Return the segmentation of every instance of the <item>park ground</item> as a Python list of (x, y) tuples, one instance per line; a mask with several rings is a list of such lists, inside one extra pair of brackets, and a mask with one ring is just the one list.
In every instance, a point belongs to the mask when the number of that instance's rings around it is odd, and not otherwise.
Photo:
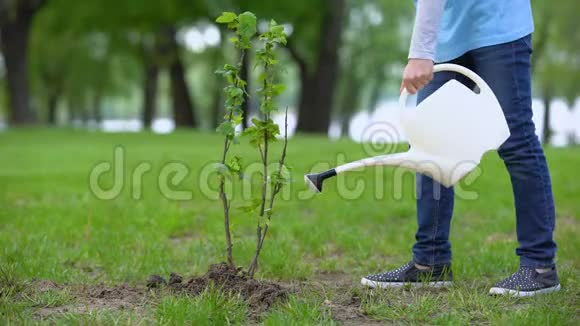
[[(71, 130), (27, 129), (0, 133), (0, 324), (243, 324), (448, 324), (565, 325), (580, 324), (580, 199), (580, 184), (577, 179), (580, 162), (580, 148), (546, 148), (552, 174), (557, 211), (556, 238), (559, 245), (557, 261), (563, 288), (559, 293), (525, 299), (487, 296), (488, 287), (517, 269), (514, 208), (508, 175), (496, 153), (485, 154), (478, 177), (463, 185), (462, 199), (457, 200), (452, 232), (456, 286), (449, 290), (369, 290), (359, 287), (360, 276), (394, 267), (409, 261), (415, 226), (412, 174), (396, 175), (393, 169), (371, 169), (329, 181), (323, 194), (314, 196), (306, 191), (301, 175), (312, 170), (323, 170), (328, 164), (365, 157), (370, 148), (347, 140), (331, 141), (322, 137), (299, 136), (290, 140), (288, 158), (295, 180), (288, 195), (276, 205), (257, 278), (277, 282), (290, 291), (287, 298), (258, 313), (239, 296), (224, 294), (214, 287), (195, 297), (144, 287), (151, 274), (167, 277), (172, 271), (184, 276), (203, 275), (210, 264), (225, 261), (221, 204), (214, 199), (215, 177), (205, 182), (211, 163), (220, 156), (222, 140), (213, 134), (188, 132), (160, 135), (147, 133), (111, 134)], [(247, 266), (254, 247), (255, 217), (237, 208), (252, 197), (237, 190), (233, 206), (234, 258), (239, 265)], [(115, 147), (123, 152), (123, 186), (113, 199), (103, 199), (103, 195), (90, 190), (90, 173), (103, 162), (113, 162)], [(234, 149), (248, 165), (258, 161), (258, 152), (243, 142)], [(164, 171), (186, 167), (188, 178), (174, 186)], [(138, 165), (152, 167), (141, 179), (131, 177)], [(110, 172), (102, 177), (101, 188), (109, 188), (115, 182)], [(393, 185), (395, 179), (402, 180), (402, 185)], [(364, 185), (357, 194), (357, 183)]]

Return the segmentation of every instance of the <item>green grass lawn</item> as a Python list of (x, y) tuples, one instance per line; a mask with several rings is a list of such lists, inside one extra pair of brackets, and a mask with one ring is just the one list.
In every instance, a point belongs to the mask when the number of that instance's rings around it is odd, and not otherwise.
[[(139, 134), (106, 134), (66, 130), (18, 130), (0, 133), (0, 324), (22, 323), (219, 324), (236, 323), (293, 324), (388, 323), (548, 325), (580, 324), (580, 257), (580, 183), (576, 179), (580, 165), (580, 148), (546, 149), (554, 186), (557, 214), (558, 267), (563, 288), (559, 293), (528, 299), (498, 298), (485, 295), (490, 285), (517, 270), (514, 208), (509, 178), (496, 153), (486, 154), (476, 181), (462, 184), (463, 199), (458, 199), (452, 228), (455, 287), (447, 291), (411, 290), (370, 291), (357, 286), (361, 276), (400, 265), (410, 260), (415, 228), (414, 180), (411, 173), (398, 177), (393, 169), (373, 168), (329, 181), (323, 194), (313, 196), (302, 183), (302, 174), (366, 156), (363, 146), (346, 140), (330, 141), (322, 137), (297, 137), (290, 140), (288, 158), (295, 180), (276, 208), (261, 260), (258, 278), (278, 281), (296, 289), (289, 298), (257, 318), (249, 316), (247, 303), (239, 298), (227, 296), (214, 289), (196, 297), (145, 293), (140, 303), (130, 303), (118, 309), (83, 309), (78, 289), (99, 285), (112, 287), (121, 284), (142, 287), (150, 274), (202, 275), (210, 264), (226, 260), (221, 205), (215, 198), (216, 179), (207, 173), (221, 154), (221, 137), (203, 133), (181, 132), (169, 135)], [(246, 267), (254, 250), (255, 217), (236, 208), (251, 200), (251, 184), (236, 190), (233, 211), (235, 262)], [(100, 162), (112, 162), (116, 145), (124, 151), (123, 170), (117, 177), (123, 180), (119, 195), (110, 200), (99, 199), (90, 191), (90, 173)], [(234, 148), (251, 168), (258, 162), (258, 153), (245, 143)], [(171, 168), (187, 168), (188, 174), (184, 181), (172, 185)], [(114, 177), (110, 172), (101, 178), (101, 188), (113, 187)], [(152, 169), (141, 178), (133, 178), (133, 173), (146, 166)], [(59, 285), (40, 290), (39, 280)]]

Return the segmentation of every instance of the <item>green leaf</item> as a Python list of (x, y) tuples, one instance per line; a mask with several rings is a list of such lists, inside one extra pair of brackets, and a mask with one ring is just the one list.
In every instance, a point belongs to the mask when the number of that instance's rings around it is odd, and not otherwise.
[(268, 76), (265, 72), (261, 72), (259, 75), (259, 78), (258, 79), (260, 83), (261, 83), (266, 80)]
[(275, 25), (271, 27), (271, 33), (277, 36), (279, 36), (284, 33), (284, 27), (281, 25)]
[(217, 23), (226, 24), (228, 24), (234, 22), (238, 17), (235, 13), (231, 12), (223, 12), (221, 16), (219, 16), (216, 20)]
[(241, 115), (236, 115), (232, 117), (232, 122), (236, 125), (237, 125), (241, 124), (243, 120), (243, 116)]
[(232, 123), (231, 121), (223, 121), (216, 129), (216, 131), (222, 135), (230, 138), (231, 140), (235, 134), (235, 128)]
[(234, 173), (240, 173), (242, 170), (242, 162), (240, 157), (239, 156), (235, 156), (233, 157), (232, 157), (228, 165), (227, 165), (229, 170)]
[(286, 90), (286, 86), (283, 84), (276, 84), (272, 86), (272, 89), (274, 93), (276, 96), (281, 94)]
[(238, 32), (240, 36), (242, 42), (245, 47), (249, 47), (249, 42), (255, 35), (257, 31), (257, 19), (254, 13), (248, 12), (244, 12), (238, 16), (239, 28)]
[(252, 199), (249, 204), (243, 206), (237, 207), (242, 211), (248, 213), (252, 213), (258, 210), (261, 205), (261, 199)]
[(229, 74), (229, 72), (223, 69), (219, 69), (215, 71), (215, 74), (222, 75), (220, 76), (225, 76)]
[(230, 64), (225, 64), (224, 67), (225, 70), (233, 72), (237, 72), (238, 70), (239, 69), (235, 66)]
[(270, 119), (267, 122), (266, 128), (269, 142), (270, 141), (275, 141), (277, 140), (276, 135), (277, 137), (280, 133), (279, 126), (276, 124)]
[(263, 144), (264, 140), (263, 139), (263, 133), (261, 132), (261, 128), (257, 125), (255, 121), (257, 119), (252, 119), (253, 123), (254, 122), (254, 126), (249, 127), (244, 130), (241, 136), (248, 137), (251, 145), (257, 146)]
[(244, 95), (244, 91), (241, 88), (233, 86), (229, 86), (226, 88), (226, 92), (230, 98), (242, 97)]

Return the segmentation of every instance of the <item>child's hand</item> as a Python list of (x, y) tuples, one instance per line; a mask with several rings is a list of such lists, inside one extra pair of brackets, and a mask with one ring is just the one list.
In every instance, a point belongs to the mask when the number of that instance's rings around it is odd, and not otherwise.
[(433, 76), (433, 69), (434, 65), (433, 61), (426, 59), (410, 59), (404, 71), (403, 76), (401, 87), (400, 91), (402, 92), (405, 88), (410, 94), (414, 94), (420, 90), (428, 84), (432, 80)]

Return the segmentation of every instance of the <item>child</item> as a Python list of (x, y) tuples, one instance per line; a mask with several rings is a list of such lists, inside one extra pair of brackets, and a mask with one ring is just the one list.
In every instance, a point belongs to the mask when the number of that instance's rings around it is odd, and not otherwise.
[[(423, 100), (448, 81), (457, 77), (454, 73), (446, 72), (433, 74), (433, 63), (455, 63), (471, 69), (487, 82), (500, 102), (512, 135), (499, 149), (499, 153), (510, 175), (514, 195), (519, 246), (515, 252), (520, 258), (520, 267), (517, 272), (494, 285), (490, 290), (490, 294), (507, 294), (527, 296), (560, 290), (560, 286), (554, 259), (556, 251), (556, 244), (553, 239), (555, 216), (550, 177), (543, 150), (537, 137), (532, 119), (530, 58), (532, 53), (531, 34), (534, 28), (530, 0), (418, 0), (416, 18), (411, 44), (408, 63), (404, 72), (401, 89), (406, 88), (411, 94), (418, 92), (418, 101)], [(412, 261), (395, 270), (367, 276), (361, 280), (362, 284), (372, 287), (398, 287), (403, 284), (441, 286), (452, 285), (450, 226), (454, 203), (454, 191), (437, 183), (428, 176), (417, 174), (417, 212), (418, 226)]]

